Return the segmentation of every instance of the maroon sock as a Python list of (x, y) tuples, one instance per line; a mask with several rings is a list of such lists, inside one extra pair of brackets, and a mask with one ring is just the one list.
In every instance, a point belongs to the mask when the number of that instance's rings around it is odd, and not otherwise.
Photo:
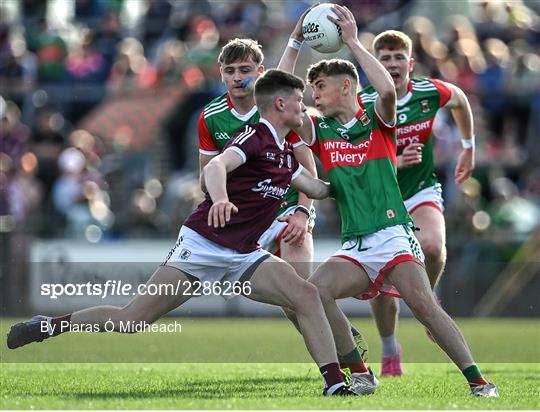
[(338, 363), (330, 363), (320, 367), (320, 371), (322, 376), (326, 383), (326, 387), (330, 388), (334, 385), (344, 381), (343, 374), (340, 369)]
[(53, 328), (53, 332), (52, 336), (56, 336), (62, 333), (69, 331), (69, 326), (71, 318), (71, 314), (67, 314), (62, 316), (58, 317), (51, 318), (51, 325)]

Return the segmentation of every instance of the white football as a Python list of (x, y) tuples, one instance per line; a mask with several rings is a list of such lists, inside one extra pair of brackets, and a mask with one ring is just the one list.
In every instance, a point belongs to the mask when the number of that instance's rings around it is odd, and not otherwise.
[(302, 27), (304, 39), (309, 46), (315, 50), (322, 53), (334, 53), (341, 49), (343, 44), (340, 27), (332, 22), (326, 17), (329, 15), (337, 19), (337, 17), (331, 9), (333, 4), (327, 3), (323, 3), (312, 9), (304, 18)]

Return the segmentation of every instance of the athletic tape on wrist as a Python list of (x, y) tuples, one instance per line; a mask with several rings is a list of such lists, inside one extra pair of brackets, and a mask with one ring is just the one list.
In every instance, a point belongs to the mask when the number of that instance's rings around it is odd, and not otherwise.
[(299, 50), (301, 47), (303, 43), (293, 38), (289, 38), (288, 45), (288, 47), (290, 47), (296, 50)]
[(475, 148), (475, 137), (474, 135), (469, 139), (461, 139), (461, 143), (463, 148), (466, 149), (470, 149)]

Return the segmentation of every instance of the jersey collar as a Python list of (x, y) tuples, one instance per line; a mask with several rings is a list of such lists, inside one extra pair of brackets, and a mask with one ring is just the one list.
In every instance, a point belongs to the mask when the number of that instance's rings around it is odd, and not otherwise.
[(259, 121), (261, 123), (265, 124), (268, 128), (272, 134), (276, 143), (281, 150), (284, 150), (284, 142), (281, 142), (279, 138), (275, 129), (271, 123), (265, 119), (261, 117)]
[(245, 114), (240, 114), (240, 113), (236, 111), (228, 93), (227, 92), (226, 98), (228, 106), (234, 116), (240, 120), (245, 122), (246, 121), (250, 119), (257, 111), (258, 110), (256, 105), (255, 105)]
[(362, 115), (364, 112), (364, 110), (361, 106), (360, 108), (352, 119), (348, 122), (342, 125), (344, 128), (349, 129), (353, 127), (358, 121), (358, 120)]
[(408, 91), (406, 95), (405, 95), (401, 98), (397, 100), (397, 106), (403, 106), (411, 99), (412, 95), (413, 85), (411, 80), (409, 80), (408, 87)]

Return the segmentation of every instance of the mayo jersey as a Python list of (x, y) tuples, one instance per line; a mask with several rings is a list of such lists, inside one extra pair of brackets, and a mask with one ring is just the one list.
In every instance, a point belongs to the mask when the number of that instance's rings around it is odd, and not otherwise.
[[(207, 155), (217, 155), (221, 153), (234, 134), (241, 128), (250, 123), (254, 123), (259, 121), (260, 115), (255, 105), (248, 113), (242, 115), (236, 111), (227, 92), (206, 105), (200, 115), (198, 123), (199, 147), (199, 153)], [(291, 188), (286, 195), (282, 206), (277, 213), (278, 216), (288, 208), (298, 203), (298, 192)], [(293, 147), (303, 144), (300, 139), (295, 139)], [(285, 139), (289, 140), (292, 138), (288, 135)], [(295, 133), (291, 131), (290, 135)]]
[(233, 150), (241, 156), (245, 162), (227, 175), (227, 192), (230, 201), (238, 207), (238, 212), (232, 215), (225, 227), (215, 228), (207, 224), (208, 212), (213, 203), (208, 193), (205, 199), (185, 221), (185, 225), (211, 241), (242, 253), (249, 253), (259, 248), (257, 241), (273, 222), (293, 179), (300, 175), (302, 167), (295, 159), (291, 144), (285, 141), (281, 143), (272, 125), (263, 118), (259, 123), (244, 126), (225, 146), (224, 150)]
[(403, 202), (396, 177), (397, 152), (394, 128), (385, 124), (375, 113), (374, 104), (359, 110), (355, 117), (349, 123), (342, 125), (334, 119), (320, 116), (312, 117), (314, 138), (310, 147), (319, 158), (328, 175), (332, 190), (332, 196), (336, 199), (341, 218), (341, 237), (343, 243), (357, 236), (370, 234), (390, 226), (404, 224), (411, 221)]
[[(411, 143), (423, 143), (422, 162), (416, 165), (398, 170), (398, 180), (401, 192), (405, 201), (421, 190), (434, 185), (438, 182), (435, 172), (433, 152), (433, 138), (432, 129), (436, 112), (447, 103), (451, 97), (451, 91), (443, 82), (433, 79), (412, 78), (409, 84), (409, 92), (397, 102), (397, 128), (396, 126), (398, 155), (402, 153), (404, 148)], [(360, 93), (360, 100), (366, 107), (374, 105), (377, 93), (370, 85)]]

